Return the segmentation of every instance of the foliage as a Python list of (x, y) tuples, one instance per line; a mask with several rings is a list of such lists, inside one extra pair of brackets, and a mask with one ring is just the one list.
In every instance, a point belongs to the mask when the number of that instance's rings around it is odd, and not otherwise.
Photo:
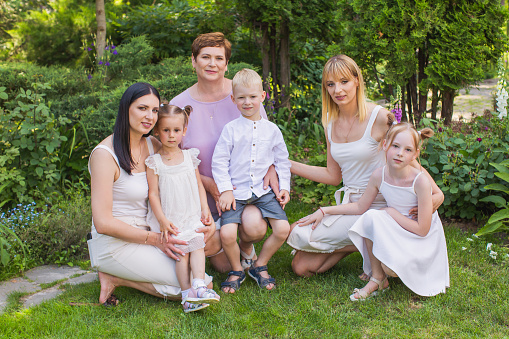
[(111, 55), (109, 73), (113, 77), (118, 77), (130, 81), (134, 81), (142, 76), (139, 72), (140, 67), (149, 64), (155, 49), (150, 44), (145, 36), (138, 36), (132, 38), (130, 41), (117, 47), (114, 51), (118, 52)]
[(14, 207), (3, 212), (0, 217), (0, 227), (7, 228), (18, 241), (10, 242), (10, 250), (15, 254), (19, 254), (26, 250), (26, 262), (23, 266), (14, 261), (5, 267), (5, 271), (15, 273), (21, 269), (22, 270), (42, 264), (58, 264), (73, 265), (87, 257), (86, 234), (90, 231), (91, 215), (90, 198), (84, 194), (85, 192), (76, 189), (72, 189), (65, 192), (52, 206), (46, 205), (38, 205), (34, 202), (26, 204), (18, 204)]
[(486, 112), (484, 116), (474, 116), (470, 124), (463, 123), (453, 127), (445, 127), (440, 124), (435, 127), (430, 120), (424, 119), (423, 124), (432, 128), (436, 131), (435, 136), (427, 141), (422, 157), (422, 166), (428, 170), (445, 195), (445, 201), (438, 211), (442, 217), (455, 217), (479, 220), (493, 212), (493, 206), (482, 199), (489, 194), (484, 186), (498, 183), (499, 179), (495, 176), (493, 167), (488, 164), (492, 162), (499, 162), (508, 158), (509, 138), (504, 121)]
[(18, 21), (13, 29), (7, 32), (12, 36), (13, 52), (18, 54), (18, 58), (44, 65), (62, 64), (67, 65), (76, 64), (83, 55), (81, 44), (81, 38), (92, 31), (95, 24), (95, 6), (90, 1), (82, 0), (60, 0), (48, 2), (48, 6), (42, 6), (27, 13), (22, 21)]
[(392, 86), (400, 85), (409, 95), (402, 95), (408, 106), (408, 111), (414, 113), (417, 122), (426, 110), (427, 93), (430, 88), (437, 88), (443, 93), (442, 118), (446, 117), (446, 124), (450, 123), (454, 94), (457, 89), (479, 82), (484, 75), (483, 66), (496, 60), (505, 48), (507, 38), (500, 28), (507, 17), (507, 13), (498, 0), (445, 2), (440, 0), (427, 0), (419, 1), (403, 0), (382, 1), (340, 0), (337, 18), (340, 26), (338, 36), (342, 37), (337, 47), (331, 47), (331, 51), (349, 54), (365, 71), (370, 79), (374, 79), (387, 98), (392, 92)]
[[(7, 266), (7, 265), (11, 260), (11, 256), (10, 251), (13, 246), (12, 241), (17, 242), (18, 246), (21, 248), (23, 256), (23, 261), (26, 255), (26, 249), (24, 245), (16, 234), (10, 227), (1, 220), (0, 221), (0, 261), (3, 266)], [(5, 183), (0, 186), (0, 194), (9, 184)], [(10, 200), (4, 200), (0, 202), (0, 208), (1, 208)], [(4, 214), (2, 213), (2, 219), (3, 219)]]
[[(484, 235), (498, 232), (509, 231), (509, 200), (507, 201), (502, 196), (498, 195), (491, 195), (481, 199), (481, 201), (494, 203), (496, 207), (500, 209), (491, 216), (485, 226), (478, 231), (477, 235)], [(491, 163), (489, 164), (499, 171), (494, 173), (498, 178), (502, 180), (505, 184), (498, 183), (487, 185), (485, 189), (501, 192), (508, 196), (509, 192), (509, 187), (506, 185), (509, 184), (509, 160), (506, 159), (499, 163)]]
[(5, 109), (0, 105), (0, 182), (8, 183), (6, 189), (0, 193), (0, 201), (11, 199), (22, 203), (31, 202), (34, 198), (40, 200), (50, 199), (57, 194), (57, 188), (60, 179), (58, 150), (60, 150), (61, 143), (67, 141), (66, 137), (60, 134), (59, 128), (70, 121), (64, 117), (56, 118), (50, 111), (43, 98), (45, 94), (41, 92), (49, 88), (48, 84), (33, 83), (33, 90), (20, 88), (19, 93), (11, 104), (15, 103), (13, 109)]

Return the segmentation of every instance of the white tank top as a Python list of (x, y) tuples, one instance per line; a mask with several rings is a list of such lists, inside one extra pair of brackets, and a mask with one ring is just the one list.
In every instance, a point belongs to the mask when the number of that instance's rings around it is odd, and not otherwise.
[[(148, 184), (146, 176), (146, 172), (134, 173), (130, 175), (123, 169), (120, 167), (118, 159), (113, 150), (104, 145), (97, 145), (92, 151), (90, 157), (97, 148), (106, 149), (112, 156), (119, 167), (120, 171), (120, 176), (113, 184), (113, 197), (112, 213), (113, 217), (122, 217), (129, 216), (142, 218), (146, 218), (148, 206), (147, 207), (148, 193)], [(154, 155), (153, 146), (149, 136), (144, 140), (146, 140), (150, 155)], [(90, 162), (89, 160), (88, 168), (90, 173)]]
[(331, 137), (332, 121), (328, 126), (328, 137), (330, 144), (330, 149), (333, 159), (338, 163), (341, 168), (344, 186), (354, 189), (358, 189), (363, 192), (367, 186), (371, 174), (378, 168), (384, 166), (385, 162), (384, 152), (378, 150), (378, 143), (371, 135), (372, 127), (375, 121), (381, 106), (376, 106), (373, 110), (371, 114), (363, 136), (359, 140), (347, 143), (334, 143)]

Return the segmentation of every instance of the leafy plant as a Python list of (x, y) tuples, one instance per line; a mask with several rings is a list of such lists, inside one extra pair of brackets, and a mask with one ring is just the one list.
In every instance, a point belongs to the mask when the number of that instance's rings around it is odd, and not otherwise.
[[(26, 256), (26, 249), (24, 245), (16, 234), (11, 230), (7, 224), (4, 224), (0, 219), (0, 261), (3, 266), (8, 266), (7, 265), (11, 259), (10, 249), (11, 249), (11, 240), (17, 241), (22, 250), (23, 256), (24, 259)], [(4, 182), (4, 184), (0, 186), (0, 193), (6, 188), (8, 184)], [(9, 200), (0, 201), (0, 208), (4, 206)]]
[[(508, 201), (499, 195), (491, 195), (480, 200), (482, 201), (494, 203), (496, 207), (501, 209), (491, 216), (485, 226), (477, 232), (478, 236), (505, 231), (509, 231), (509, 199)], [(509, 195), (509, 160), (505, 160), (499, 163), (491, 163), (489, 164), (498, 170), (494, 175), (501, 179), (505, 184), (498, 183), (487, 185), (485, 189), (506, 193), (504, 194)]]

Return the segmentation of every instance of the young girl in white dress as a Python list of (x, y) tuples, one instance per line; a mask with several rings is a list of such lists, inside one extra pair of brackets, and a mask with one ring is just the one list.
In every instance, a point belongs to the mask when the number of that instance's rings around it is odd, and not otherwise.
[[(364, 272), (371, 278), (363, 289), (355, 289), (350, 297), (352, 301), (364, 300), (388, 288), (387, 275), (400, 278), (404, 284), (414, 292), (423, 296), (431, 296), (444, 292), (449, 285), (449, 270), (446, 243), (442, 224), (437, 212), (433, 212), (431, 197), (431, 183), (421, 171), (409, 164), (419, 157), (422, 140), (431, 137), (433, 133), (432, 129), (426, 128), (418, 132), (410, 123), (400, 123), (391, 127), (381, 144), (386, 154), (386, 165), (373, 172), (365, 192), (357, 202), (337, 206), (321, 207), (314, 213), (301, 219), (298, 223), (318, 225), (325, 214), (337, 214), (358, 215), (364, 213), (355, 223), (348, 232), (351, 239), (362, 255)], [(389, 206), (378, 210), (367, 210), (380, 191)], [(412, 219), (408, 212), (413, 206), (418, 206), (417, 220)]]
[[(189, 243), (185, 245), (177, 245), (186, 255), (178, 255), (179, 259), (176, 263), (176, 273), (182, 292), (182, 302), (185, 313), (197, 311), (219, 301), (219, 296), (212, 290), (207, 288), (205, 282), (205, 273), (204, 234), (195, 232), (205, 224), (213, 226), (213, 220), (207, 203), (205, 191), (197, 168), (200, 162), (197, 149), (181, 150), (179, 145), (186, 132), (189, 114), (193, 111), (190, 105), (182, 108), (164, 103), (160, 106), (158, 120), (153, 132), (161, 142), (162, 146), (158, 153), (150, 156), (146, 159), (147, 171), (147, 179), (149, 186), (149, 207), (147, 222), (152, 231), (161, 233), (161, 242), (167, 240), (171, 236)], [(193, 278), (191, 284), (191, 272)]]

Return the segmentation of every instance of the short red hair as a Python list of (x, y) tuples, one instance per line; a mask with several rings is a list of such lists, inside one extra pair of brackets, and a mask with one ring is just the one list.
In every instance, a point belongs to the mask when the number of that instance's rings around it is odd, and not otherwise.
[(202, 48), (209, 47), (223, 47), (225, 51), (225, 56), (227, 64), (231, 56), (231, 43), (225, 38), (223, 33), (219, 32), (215, 32), (213, 33), (209, 33), (201, 34), (193, 41), (192, 48), (192, 54), (195, 60), (199, 54)]

